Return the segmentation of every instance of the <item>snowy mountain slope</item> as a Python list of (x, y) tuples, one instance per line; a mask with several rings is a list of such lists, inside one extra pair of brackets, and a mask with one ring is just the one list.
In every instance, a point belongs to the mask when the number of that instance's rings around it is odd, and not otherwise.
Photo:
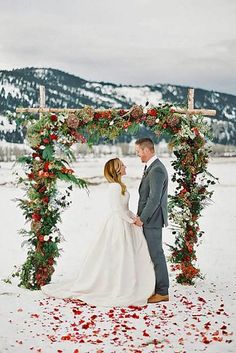
[[(34, 107), (38, 106), (39, 92), (39, 86), (43, 84), (46, 88), (46, 105), (52, 107), (81, 107), (87, 104), (99, 108), (107, 108), (112, 107), (123, 108), (127, 108), (131, 106), (135, 103), (144, 105), (147, 101), (154, 105), (160, 102), (168, 102), (182, 105), (186, 105), (187, 87), (178, 86), (166, 84), (146, 85), (142, 86), (120, 85), (102, 82), (94, 82), (88, 81), (62, 71), (48, 68), (25, 68), (8, 71), (0, 71), (0, 114), (4, 115), (8, 111), (14, 111), (16, 107)], [(217, 117), (211, 118), (214, 134), (214, 142), (226, 144), (236, 144), (236, 96), (212, 91), (208, 91), (201, 89), (195, 89), (195, 108), (204, 108), (217, 109)], [(1, 118), (0, 123), (5, 129), (0, 129), (0, 139), (5, 139), (12, 142), (22, 142), (22, 134), (11, 131), (5, 128), (6, 121)]]

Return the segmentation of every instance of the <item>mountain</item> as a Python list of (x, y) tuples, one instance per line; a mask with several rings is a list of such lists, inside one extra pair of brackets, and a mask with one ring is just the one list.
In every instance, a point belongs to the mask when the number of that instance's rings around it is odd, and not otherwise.
[[(14, 124), (10, 126), (5, 116), (7, 111), (15, 112), (16, 107), (37, 107), (39, 98), (39, 86), (44, 85), (46, 89), (46, 105), (49, 107), (62, 107), (78, 108), (86, 105), (90, 105), (96, 108), (107, 108), (111, 107), (124, 108), (130, 108), (134, 103), (144, 105), (148, 101), (153, 104), (157, 104), (160, 102), (168, 102), (177, 105), (186, 105), (187, 87), (167, 84), (144, 85), (142, 86), (122, 85), (110, 83), (88, 81), (81, 78), (64, 72), (59, 70), (48, 68), (25, 68), (8, 71), (4, 70), (0, 71), (0, 140), (5, 140), (11, 142), (22, 142), (24, 137), (21, 130), (16, 131)], [(231, 144), (236, 145), (236, 96), (233, 95), (200, 89), (195, 89), (195, 108), (203, 108), (216, 109), (217, 113), (216, 117), (210, 118), (214, 135), (214, 142), (224, 144)]]

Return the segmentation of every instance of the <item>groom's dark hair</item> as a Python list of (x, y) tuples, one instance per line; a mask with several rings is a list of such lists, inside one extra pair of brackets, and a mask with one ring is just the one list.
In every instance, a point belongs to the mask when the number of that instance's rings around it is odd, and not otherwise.
[(143, 138), (139, 139), (134, 143), (139, 146), (143, 149), (146, 147), (147, 148), (151, 151), (154, 152), (154, 145), (153, 141), (149, 138)]

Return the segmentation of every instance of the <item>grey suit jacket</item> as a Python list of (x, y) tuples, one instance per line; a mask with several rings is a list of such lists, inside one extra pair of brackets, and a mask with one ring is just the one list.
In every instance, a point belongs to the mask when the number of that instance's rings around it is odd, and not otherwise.
[(168, 211), (167, 207), (168, 189), (168, 176), (166, 168), (160, 160), (156, 159), (147, 169), (141, 181), (139, 188), (139, 194), (138, 211), (137, 213), (141, 220), (144, 224), (144, 227), (161, 227), (168, 225)]

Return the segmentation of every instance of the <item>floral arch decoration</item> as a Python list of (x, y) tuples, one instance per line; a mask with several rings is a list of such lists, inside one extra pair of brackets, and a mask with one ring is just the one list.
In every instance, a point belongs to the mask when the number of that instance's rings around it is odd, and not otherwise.
[[(86, 188), (86, 182), (75, 175), (69, 164), (73, 160), (72, 145), (79, 142), (91, 144), (100, 137), (104, 137), (109, 140), (113, 140), (126, 130), (134, 135), (141, 123), (159, 136), (164, 130), (170, 137), (169, 143), (175, 157), (172, 163), (174, 170), (171, 180), (177, 184), (175, 194), (169, 197), (169, 212), (172, 232), (175, 237), (174, 245), (170, 245), (170, 255), (171, 269), (176, 272), (176, 281), (183, 284), (193, 284), (197, 278), (201, 277), (200, 269), (196, 267), (196, 247), (204, 232), (200, 230), (198, 220), (204, 207), (211, 198), (213, 191), (209, 190), (209, 186), (216, 183), (216, 178), (207, 171), (207, 167), (210, 150), (206, 140), (210, 138), (210, 128), (203, 120), (203, 114), (214, 115), (215, 111), (195, 110), (191, 106), (191, 96), (189, 92), (189, 103), (187, 109), (176, 108), (168, 104), (159, 104), (158, 106), (144, 107), (136, 105), (129, 110), (119, 109), (96, 110), (89, 106), (85, 106), (81, 109), (65, 109), (29, 108), (17, 109), (21, 114), (16, 116), (17, 123), (27, 128), (26, 137), (32, 149), (32, 154), (18, 158), (20, 162), (24, 164), (25, 172), (25, 177), (18, 177), (18, 183), (24, 186), (26, 192), (24, 197), (17, 200), (26, 220), (30, 224), (29, 229), (21, 229), (20, 234), (27, 238), (24, 242), (28, 247), (26, 262), (12, 276), (18, 276), (20, 280), (19, 285), (34, 290), (50, 282), (60, 251), (59, 247), (61, 236), (58, 224), (62, 210), (70, 205), (69, 197), (73, 184), (81, 188)], [(58, 179), (68, 182), (69, 186), (64, 194), (60, 193), (57, 188)], [(62, 151), (66, 158), (61, 158), (57, 151)]]

